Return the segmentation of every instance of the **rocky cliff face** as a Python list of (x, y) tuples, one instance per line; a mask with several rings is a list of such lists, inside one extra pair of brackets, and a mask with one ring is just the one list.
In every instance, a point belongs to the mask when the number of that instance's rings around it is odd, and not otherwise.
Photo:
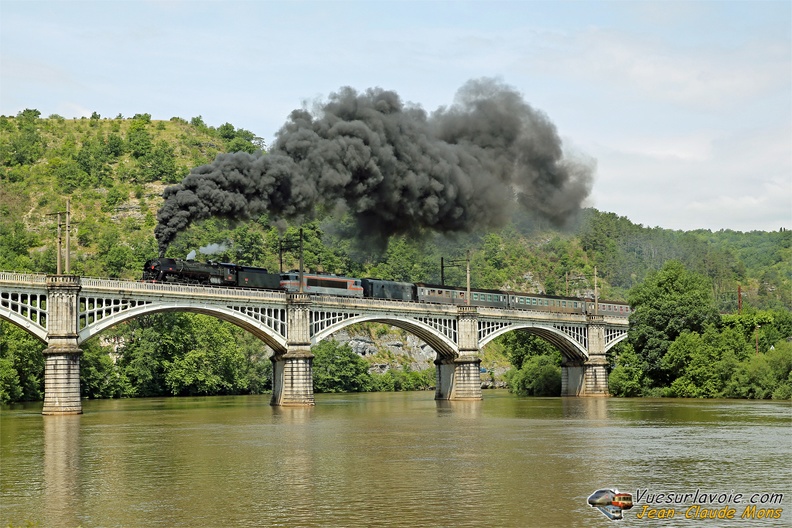
[(412, 370), (423, 370), (434, 367), (433, 363), (436, 357), (436, 352), (423, 341), (412, 335), (394, 328), (387, 330), (376, 328), (375, 330), (367, 329), (344, 330), (336, 333), (331, 337), (338, 342), (349, 345), (355, 353), (369, 360), (372, 364), (372, 370), (378, 372), (386, 372), (391, 368), (398, 368), (402, 369), (408, 367)]
[[(370, 362), (370, 371), (382, 374), (388, 372), (391, 368), (401, 370), (408, 368), (415, 371), (435, 368), (436, 351), (414, 335), (400, 329), (382, 324), (362, 324), (353, 326), (334, 334), (331, 338), (342, 344), (347, 344), (357, 354)], [(482, 388), (507, 388), (503, 376), (510, 367), (507, 360), (487, 363), (488, 372), (482, 374)]]

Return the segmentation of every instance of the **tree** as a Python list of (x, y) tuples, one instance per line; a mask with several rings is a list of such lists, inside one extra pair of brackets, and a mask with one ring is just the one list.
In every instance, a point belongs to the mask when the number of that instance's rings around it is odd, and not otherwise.
[(272, 364), (269, 358), (271, 352), (262, 341), (252, 334), (235, 326), (230, 328), (234, 337), (234, 345), (241, 353), (244, 358), (244, 364), (240, 367), (241, 377), (240, 387), (246, 387), (246, 392), (253, 394), (260, 394), (271, 390), (273, 371)]
[(120, 372), (110, 355), (111, 347), (101, 346), (98, 339), (92, 339), (80, 345), (83, 353), (80, 359), (80, 387), (82, 396), (90, 398), (110, 398), (126, 396), (128, 392), (128, 380), (122, 377)]
[(108, 331), (107, 335), (118, 343), (116, 368), (110, 371), (107, 350), (86, 349), (84, 356), (88, 358), (88, 369), (86, 373), (87, 395), (103, 393), (103, 397), (120, 395), (127, 396), (204, 395), (261, 393), (271, 388), (272, 370), (266, 346), (251, 334), (231, 324), (206, 315), (167, 312), (139, 317)]
[(76, 157), (76, 160), (82, 170), (90, 177), (83, 180), (83, 186), (95, 186), (99, 183), (103, 183), (109, 179), (111, 171), (109, 164), (110, 156), (107, 144), (104, 139), (92, 139), (84, 142)]
[(129, 396), (151, 397), (170, 394), (165, 379), (167, 366), (176, 358), (184, 355), (188, 349), (194, 348), (195, 338), (191, 326), (191, 321), (187, 314), (179, 313), (163, 313), (139, 317), (110, 331), (109, 336), (118, 335), (121, 345), (118, 349), (119, 357), (117, 363), (122, 370), (122, 376), (129, 380)]
[(749, 308), (738, 314), (730, 314), (722, 316), (723, 324), (728, 327), (734, 328), (742, 334), (746, 340), (753, 343), (758, 351), (766, 351), (775, 343), (780, 340), (792, 337), (792, 312), (784, 310), (757, 310)]
[(43, 397), (44, 365), (43, 351), (45, 344), (39, 341), (22, 329), (11, 323), (0, 321), (0, 402), (7, 403), (14, 401), (28, 401), (39, 400)]
[[(426, 253), (421, 245), (402, 236), (390, 238), (385, 254), (380, 261), (367, 270), (367, 274), (381, 279), (411, 282), (424, 280), (427, 273)], [(439, 266), (439, 258), (436, 265)]]
[(216, 319), (205, 316), (194, 316), (189, 328), (195, 341), (181, 354), (175, 356), (171, 362), (165, 363), (165, 383), (172, 395), (200, 395), (233, 394), (239, 387), (240, 370), (244, 364), (244, 358), (241, 352), (234, 344), (229, 328)]
[(148, 122), (141, 119), (134, 119), (131, 124), (127, 136), (128, 151), (136, 158), (140, 158), (150, 153), (153, 143), (151, 135), (147, 129)]
[(552, 355), (558, 353), (557, 349), (547, 341), (526, 331), (517, 331), (515, 332), (510, 332), (498, 338), (498, 342), (505, 350), (510, 362), (516, 370), (520, 370), (526, 360), (539, 355)]
[(626, 397), (636, 397), (642, 395), (644, 380), (644, 374), (642, 368), (642, 362), (629, 343), (619, 343), (619, 351), (616, 356), (616, 365), (609, 375), (608, 381), (610, 393), (615, 396)]
[(54, 157), (48, 160), (47, 170), (53, 176), (60, 191), (66, 194), (70, 194), (79, 188), (88, 186), (90, 177), (86, 172), (82, 170), (78, 162), (70, 158), (63, 159), (59, 157)]
[(20, 221), (14, 220), (7, 223), (0, 223), (0, 269), (10, 269), (20, 271), (28, 269), (30, 265), (29, 249), (38, 243), (38, 238), (33, 233), (26, 229), (24, 224)]
[(368, 370), (368, 363), (354, 352), (348, 344), (341, 345), (334, 341), (326, 340), (312, 348), (312, 352), (315, 356), (313, 362), (313, 375), (314, 391), (318, 393), (329, 392), (366, 392), (371, 390), (372, 382)]
[(201, 115), (191, 118), (190, 123), (193, 126), (201, 130), (205, 130), (208, 128), (203, 119)]
[(123, 138), (119, 134), (115, 133), (110, 133), (107, 138), (106, 151), (110, 157), (117, 158), (124, 154), (125, 150), (125, 144)]
[(130, 269), (135, 261), (133, 253), (130, 247), (125, 245), (112, 245), (107, 252), (103, 253), (101, 258), (105, 265), (105, 269), (108, 276), (112, 278), (117, 278), (123, 275), (124, 270)]
[(264, 237), (261, 230), (250, 224), (244, 223), (235, 228), (232, 235), (236, 254), (236, 262), (240, 264), (253, 265), (261, 265), (266, 255), (266, 250)]
[(512, 371), (508, 378), (510, 391), (521, 396), (560, 396), (562, 387), (561, 354), (534, 356), (528, 359), (518, 371)]
[(259, 148), (255, 145), (244, 139), (239, 137), (235, 137), (229, 141), (227, 150), (230, 152), (240, 152), (255, 153)]
[(14, 367), (13, 360), (9, 358), (0, 357), (0, 404), (6, 404), (18, 401), (22, 398), (22, 390), (18, 373)]
[(135, 177), (135, 181), (141, 183), (146, 183), (158, 180), (168, 183), (174, 183), (180, 180), (182, 175), (176, 160), (173, 148), (163, 140), (159, 140), (153, 147), (149, 145), (143, 154), (139, 156), (138, 162), (139, 168)]
[(235, 133), (235, 137), (243, 140), (255, 146), (257, 150), (262, 150), (262, 151), (266, 149), (266, 144), (263, 138), (256, 136), (253, 132), (243, 129), (237, 129)]
[(235, 127), (230, 123), (226, 122), (217, 129), (217, 131), (220, 137), (227, 140), (230, 140), (234, 138), (236, 134)]
[(691, 332), (685, 332), (672, 343), (662, 361), (664, 368), (671, 373), (672, 381), (667, 395), (675, 397), (697, 397), (712, 398), (722, 396), (724, 391), (740, 361), (746, 359), (750, 353), (750, 348), (742, 335), (736, 330), (729, 328), (720, 331), (713, 325), (708, 325), (702, 334)]
[(41, 113), (37, 110), (26, 109), (17, 115), (17, 126), (18, 130), (10, 136), (10, 140), (9, 157), (3, 156), (3, 163), (11, 166), (16, 165), (29, 165), (34, 163), (40, 159), (44, 154), (47, 146), (39, 130), (40, 118)]
[(383, 374), (370, 374), (371, 386), (370, 390), (387, 392), (396, 391), (411, 391), (426, 390), (434, 386), (436, 382), (436, 374), (434, 369), (428, 369), (417, 371), (407, 368), (404, 370), (389, 370)]
[(722, 394), (727, 397), (762, 399), (776, 399), (787, 400), (792, 399), (792, 343), (785, 340), (781, 340), (765, 353), (755, 354), (749, 354), (748, 358), (738, 365)]
[(671, 373), (663, 363), (663, 359), (672, 343), (685, 331), (702, 333), (706, 325), (719, 323), (719, 316), (715, 308), (710, 280), (700, 275), (690, 272), (678, 261), (668, 261), (659, 271), (652, 273), (640, 284), (630, 291), (629, 302), (632, 308), (628, 338), (637, 353), (643, 360), (643, 368), (651, 387), (661, 387), (669, 385), (672, 380)]

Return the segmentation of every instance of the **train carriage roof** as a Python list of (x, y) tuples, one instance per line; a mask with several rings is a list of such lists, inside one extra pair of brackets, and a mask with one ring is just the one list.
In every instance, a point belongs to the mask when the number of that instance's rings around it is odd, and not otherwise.
[[(441, 285), (424, 283), (418, 282), (415, 286), (422, 287), (443, 290), (448, 290), (461, 291), (463, 292), (467, 291), (467, 287), (450, 286), (446, 285), (446, 286)], [(471, 292), (483, 292), (495, 294), (507, 294), (507, 292), (496, 290), (471, 287)]]
[(402, 286), (407, 286), (411, 287), (415, 284), (409, 282), (395, 281), (388, 280), (375, 278), (367, 278), (369, 277), (361, 279), (364, 281), (368, 281), (374, 283), (379, 283), (392, 284)]

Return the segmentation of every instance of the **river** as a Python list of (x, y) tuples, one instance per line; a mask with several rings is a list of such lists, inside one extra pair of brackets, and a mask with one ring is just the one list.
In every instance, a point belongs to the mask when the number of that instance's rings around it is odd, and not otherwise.
[[(0, 415), (0, 522), (2, 526), (81, 527), (482, 527), (587, 527), (613, 524), (586, 500), (596, 489), (616, 488), (633, 494), (634, 506), (617, 526), (792, 526), (792, 407), (789, 402), (575, 398), (522, 398), (497, 390), (484, 392), (483, 402), (435, 402), (432, 392), (317, 395), (315, 408), (270, 407), (268, 396), (106, 400), (84, 401), (83, 416), (41, 416), (41, 403), (4, 407)], [(734, 521), (685, 519), (698, 504), (700, 513), (734, 508)], [(670, 519), (649, 519), (652, 509), (656, 515), (675, 515)], [(755, 518), (768, 509), (772, 518)], [(668, 496), (683, 498), (667, 505)]]

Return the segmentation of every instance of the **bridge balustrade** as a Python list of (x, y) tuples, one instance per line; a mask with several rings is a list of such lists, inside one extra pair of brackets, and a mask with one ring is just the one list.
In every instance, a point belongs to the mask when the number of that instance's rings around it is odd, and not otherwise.
[(296, 293), (217, 286), (202, 286), (69, 276), (0, 272), (0, 317), (20, 326), (48, 344), (45, 354), (45, 391), (44, 414), (81, 413), (79, 374), (80, 343), (106, 328), (142, 314), (166, 310), (180, 310), (204, 313), (224, 319), (251, 331), (273, 349), (274, 384), (272, 405), (313, 405), (311, 347), (346, 326), (359, 322), (376, 321), (404, 328), (423, 340), (436, 351), (437, 384), (435, 398), (452, 400), (481, 399), (480, 367), (480, 348), (507, 331), (526, 330), (542, 337), (558, 347), (564, 357), (562, 368), (562, 394), (568, 396), (607, 396), (606, 351), (627, 336), (627, 319), (612, 316), (501, 308)]

